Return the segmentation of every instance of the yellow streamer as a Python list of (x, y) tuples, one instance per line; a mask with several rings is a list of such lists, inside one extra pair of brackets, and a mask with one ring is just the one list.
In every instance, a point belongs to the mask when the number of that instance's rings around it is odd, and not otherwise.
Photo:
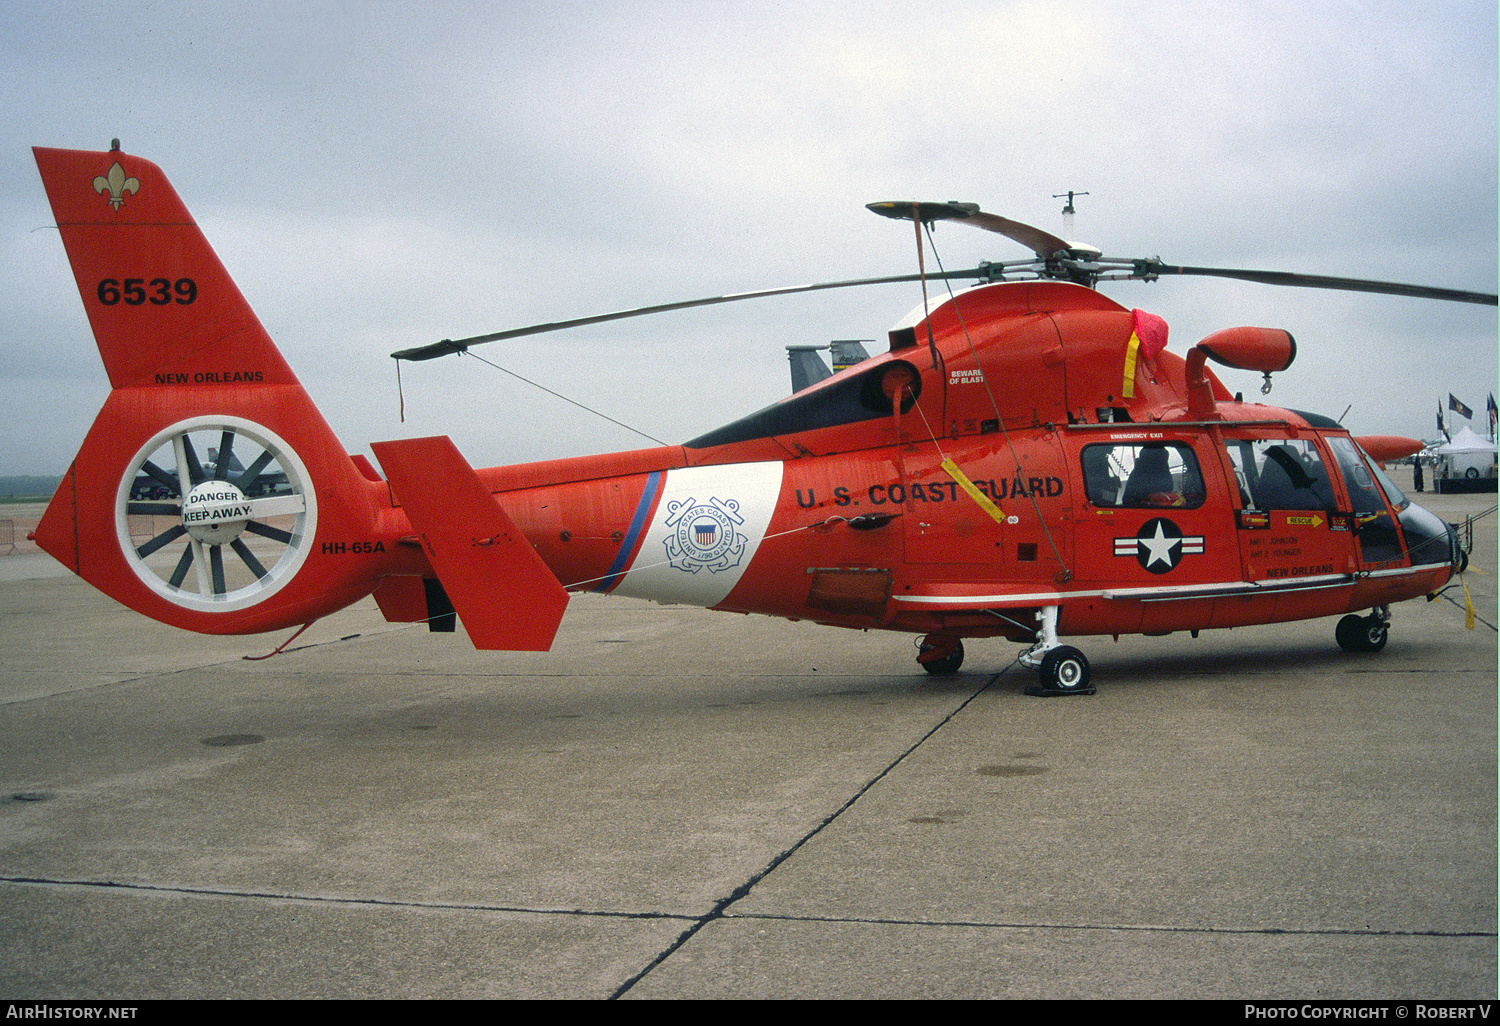
[(1461, 583), (1465, 599), (1466, 620), (1465, 625), (1465, 630), (1474, 630), (1476, 615), (1469, 589), (1466, 582), (1461, 579)]
[(997, 523), (1004, 524), (1004, 515), (1002, 510), (971, 481), (951, 459), (946, 459), (939, 465), (959, 486), (970, 497)]
[(1134, 398), (1134, 381), (1139, 347), (1141, 341), (1138, 334), (1133, 331), (1129, 340), (1125, 357), (1121, 394), (1123, 398)]

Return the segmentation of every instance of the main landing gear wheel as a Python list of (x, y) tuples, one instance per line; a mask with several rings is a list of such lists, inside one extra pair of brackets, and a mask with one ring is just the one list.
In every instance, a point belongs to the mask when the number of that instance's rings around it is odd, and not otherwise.
[(918, 660), (920, 665), (930, 674), (937, 676), (949, 676), (957, 673), (963, 662), (965, 653), (961, 639), (929, 635), (920, 640)]
[(145, 444), (126, 470), (118, 490), (115, 527), (127, 562), (145, 585), (180, 607), (205, 611), (225, 611), (244, 608), (263, 600), (288, 582), (305, 559), (316, 529), (316, 500), (307, 471), (288, 444), (267, 429), (238, 417), (196, 418), (173, 425)]
[(1091, 667), (1082, 652), (1070, 646), (1061, 646), (1050, 651), (1044, 656), (1039, 672), (1040, 682), (1043, 687), (1069, 693), (1078, 693), (1088, 688)]
[(1342, 650), (1353, 653), (1374, 653), (1384, 648), (1388, 640), (1389, 622), (1375, 616), (1363, 617), (1351, 614), (1341, 618), (1336, 627), (1335, 639)]
[(1092, 695), (1097, 691), (1090, 683), (1091, 673), (1089, 662), (1082, 652), (1070, 646), (1058, 646), (1048, 651), (1043, 655), (1038, 668), (1039, 684), (1024, 690), (1026, 694), (1035, 696)]

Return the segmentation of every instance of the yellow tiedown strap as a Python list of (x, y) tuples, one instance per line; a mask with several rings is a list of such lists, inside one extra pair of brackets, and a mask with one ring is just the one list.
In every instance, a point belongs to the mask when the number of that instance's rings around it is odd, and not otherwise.
[(959, 486), (967, 494), (997, 523), (1004, 524), (1004, 515), (1002, 510), (971, 481), (951, 459), (946, 459), (939, 465)]

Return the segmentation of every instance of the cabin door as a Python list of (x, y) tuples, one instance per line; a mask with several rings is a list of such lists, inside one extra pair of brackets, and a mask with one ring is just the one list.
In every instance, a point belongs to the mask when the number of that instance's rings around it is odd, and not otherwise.
[(1237, 492), (1235, 527), (1246, 580), (1316, 587), (1319, 579), (1353, 571), (1354, 545), (1348, 517), (1341, 515), (1328, 462), (1313, 436), (1292, 437), (1290, 432), (1280, 437), (1229, 437), (1224, 444)]
[(1347, 437), (1334, 436), (1326, 438), (1341, 470), (1352, 513), (1350, 517), (1359, 554), (1360, 569), (1369, 571), (1405, 565), (1407, 554), (1392, 511), (1356, 445)]
[[(1223, 580), (1226, 575), (1217, 526), (1223, 510), (1222, 488), (1205, 437), (1156, 431), (1122, 431), (1106, 437), (1091, 436), (1078, 451), (1086, 499), (1076, 523), (1078, 580), (1105, 582), (1126, 591), (1166, 592)], [(1227, 574), (1238, 576), (1237, 564)]]

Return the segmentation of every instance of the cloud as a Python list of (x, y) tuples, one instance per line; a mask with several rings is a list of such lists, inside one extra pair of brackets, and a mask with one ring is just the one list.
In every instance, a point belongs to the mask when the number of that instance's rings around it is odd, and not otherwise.
[[(166, 169), (245, 292), (350, 446), (392, 434), (452, 430), (473, 460), (499, 462), (639, 444), (637, 439), (465, 359), (407, 368), (408, 423), (397, 420), (391, 350), (438, 339), (689, 297), (914, 269), (911, 232), (862, 210), (876, 198), (962, 199), (1124, 255), (1494, 289), (1496, 270), (1495, 7), (1484, 4), (889, 3), (225, 4), (68, 4), (35, 2), (15, 12), (3, 49), (8, 75), (0, 115), (13, 150), (0, 153), (1, 254), (15, 281), (0, 307), (0, 401), (27, 426), (0, 472), (59, 472), (81, 439), (93, 411), (59, 414), (38, 397), (38, 384), (98, 373), (82, 317), (47, 208), (23, 142), (102, 148), (113, 135)], [(784, 344), (876, 337), (916, 301), (914, 288), (839, 292), (632, 321), (482, 351), (661, 438), (687, 438), (785, 394)], [(1494, 315), (1403, 300), (1311, 294), (1259, 286), (1184, 281), (1105, 286), (1107, 294), (1168, 316), (1176, 347), (1233, 323), (1285, 325), (1308, 345), (1271, 397), (1336, 414), (1351, 401), (1386, 430), (1430, 434), (1432, 396), (1495, 377)], [(1024, 255), (1000, 237), (942, 225), (935, 239), (947, 267)], [(1053, 193), (1087, 190), (1069, 227)]]

